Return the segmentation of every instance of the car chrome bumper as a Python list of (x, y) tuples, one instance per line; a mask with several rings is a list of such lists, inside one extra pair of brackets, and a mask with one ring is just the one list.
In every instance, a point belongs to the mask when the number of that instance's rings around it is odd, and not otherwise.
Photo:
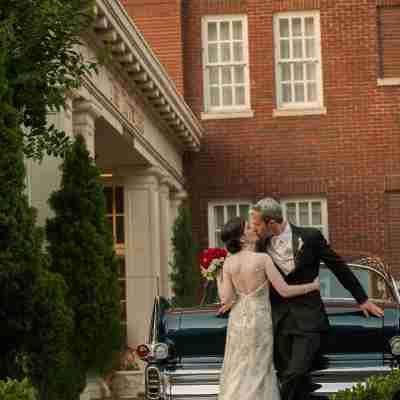
[[(166, 400), (172, 400), (176, 399), (183, 400), (215, 400), (219, 392), (219, 381), (220, 369), (211, 370), (207, 369), (203, 370), (194, 370), (164, 371), (161, 373), (160, 384), (160, 395), (159, 399)], [(389, 366), (385, 367), (362, 368), (347, 368), (329, 369), (312, 372), (312, 380), (318, 387), (311, 395), (324, 398), (339, 391), (350, 388), (363, 381), (367, 378), (373, 375), (387, 374), (392, 370)], [(150, 399), (154, 399), (154, 397), (147, 397)]]

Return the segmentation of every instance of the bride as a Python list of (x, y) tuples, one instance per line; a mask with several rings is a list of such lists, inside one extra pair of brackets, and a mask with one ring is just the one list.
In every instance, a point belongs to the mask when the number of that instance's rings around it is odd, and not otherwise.
[(273, 332), (271, 316), (271, 307), (269, 299), (269, 283), (284, 297), (292, 297), (302, 295), (315, 290), (319, 290), (319, 283), (318, 279), (311, 283), (299, 285), (288, 285), (284, 280), (268, 255), (261, 253), (256, 253), (244, 244), (252, 242), (253, 233), (244, 219), (236, 216), (224, 226), (221, 233), (221, 238), (230, 254), (226, 259), (222, 270), (217, 277), (218, 293), (223, 304), (234, 303), (230, 313), (223, 366), (221, 371), (219, 400), (280, 400), (280, 395), (273, 362)]

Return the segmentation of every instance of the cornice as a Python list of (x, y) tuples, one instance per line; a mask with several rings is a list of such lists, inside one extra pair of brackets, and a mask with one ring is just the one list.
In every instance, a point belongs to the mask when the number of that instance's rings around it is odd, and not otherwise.
[(131, 78), (140, 92), (148, 101), (160, 119), (164, 121), (176, 135), (179, 141), (183, 143), (186, 150), (199, 151), (201, 138), (203, 133), (201, 125), (181, 96), (179, 95), (173, 82), (133, 22), (120, 2), (115, 0), (96, 0), (95, 11), (96, 20), (94, 26), (95, 35), (111, 48), (113, 62), (118, 62)]

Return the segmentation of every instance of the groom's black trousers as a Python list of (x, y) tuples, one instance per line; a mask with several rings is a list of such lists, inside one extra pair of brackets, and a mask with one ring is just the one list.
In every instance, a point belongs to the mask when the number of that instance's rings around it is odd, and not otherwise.
[(304, 400), (309, 399), (310, 385), (309, 373), (316, 354), (320, 347), (321, 338), (321, 334), (317, 332), (312, 333), (278, 330), (274, 336), (274, 351), (275, 365), (281, 385), (281, 400)]

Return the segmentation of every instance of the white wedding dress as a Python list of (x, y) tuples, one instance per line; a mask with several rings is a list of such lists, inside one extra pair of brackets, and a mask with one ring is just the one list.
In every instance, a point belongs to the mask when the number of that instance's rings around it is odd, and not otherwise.
[(273, 330), (271, 316), (271, 307), (269, 299), (269, 282), (265, 273), (266, 265), (271, 260), (265, 255), (244, 250), (226, 259), (224, 266), (223, 278), (218, 280), (219, 295), (223, 302), (235, 298), (235, 302), (230, 313), (228, 325), (224, 360), (221, 374), (219, 400), (280, 400), (279, 388), (273, 361)]

